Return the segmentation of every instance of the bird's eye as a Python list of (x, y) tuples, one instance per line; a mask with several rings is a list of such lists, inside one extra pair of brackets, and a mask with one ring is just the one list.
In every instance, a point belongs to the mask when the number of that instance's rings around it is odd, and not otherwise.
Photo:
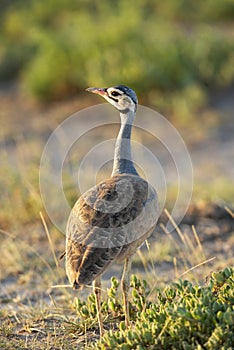
[(115, 97), (120, 95), (120, 93), (116, 91), (113, 91), (112, 90), (111, 95)]

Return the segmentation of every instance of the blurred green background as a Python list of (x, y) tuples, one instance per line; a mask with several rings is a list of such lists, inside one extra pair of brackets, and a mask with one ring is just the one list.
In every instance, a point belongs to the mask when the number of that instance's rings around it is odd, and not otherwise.
[[(234, 71), (234, 33), (233, 29), (234, 5), (233, 0), (208, 0), (204, 1), (176, 0), (161, 1), (155, 0), (106, 1), (88, 0), (6, 1), (2, 0), (0, 20), (1, 33), (0, 56), (0, 81), (19, 80), (23, 88), (40, 101), (48, 101), (66, 98), (90, 85), (102, 86), (123, 83), (134, 87), (140, 96), (144, 96), (151, 105), (161, 105), (168, 110), (177, 112), (175, 100), (184, 98), (192, 111), (203, 106), (206, 102), (210, 90), (227, 88), (233, 83)], [(165, 92), (168, 100), (163, 102)]]

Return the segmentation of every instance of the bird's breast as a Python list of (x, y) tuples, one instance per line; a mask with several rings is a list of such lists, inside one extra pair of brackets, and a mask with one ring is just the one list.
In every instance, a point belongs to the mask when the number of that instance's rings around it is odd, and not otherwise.
[(68, 223), (67, 236), (80, 241), (83, 244), (95, 246), (110, 247), (129, 244), (143, 236), (156, 224), (158, 216), (158, 202), (156, 193), (149, 184), (138, 176), (128, 175), (119, 175), (102, 182), (82, 195), (75, 205), (71, 213)]

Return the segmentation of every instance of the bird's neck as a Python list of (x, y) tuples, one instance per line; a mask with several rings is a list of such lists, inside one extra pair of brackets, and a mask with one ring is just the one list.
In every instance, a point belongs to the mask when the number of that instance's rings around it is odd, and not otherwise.
[(121, 122), (121, 127), (116, 141), (114, 157), (114, 162), (113, 167), (112, 176), (119, 174), (126, 173), (138, 175), (136, 170), (132, 161), (131, 148), (131, 143), (130, 139), (131, 139), (132, 124), (135, 116), (135, 112), (128, 112), (128, 114), (120, 114)]

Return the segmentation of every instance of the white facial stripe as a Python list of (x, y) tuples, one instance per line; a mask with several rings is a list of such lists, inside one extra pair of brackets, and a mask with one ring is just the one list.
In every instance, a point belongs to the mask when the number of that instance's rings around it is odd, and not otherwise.
[[(124, 114), (131, 110), (133, 112), (137, 111), (136, 110), (136, 105), (130, 96), (120, 89), (114, 87), (110, 87), (106, 89), (107, 94), (103, 96), (106, 100), (122, 113), (124, 113)], [(115, 92), (118, 95), (116, 96), (115, 97)], [(113, 95), (111, 94), (114, 93)]]
[(123, 95), (123, 92), (121, 90), (113, 88), (108, 88), (107, 91), (109, 96), (111, 96), (111, 93), (114, 91), (118, 92), (120, 95)]

